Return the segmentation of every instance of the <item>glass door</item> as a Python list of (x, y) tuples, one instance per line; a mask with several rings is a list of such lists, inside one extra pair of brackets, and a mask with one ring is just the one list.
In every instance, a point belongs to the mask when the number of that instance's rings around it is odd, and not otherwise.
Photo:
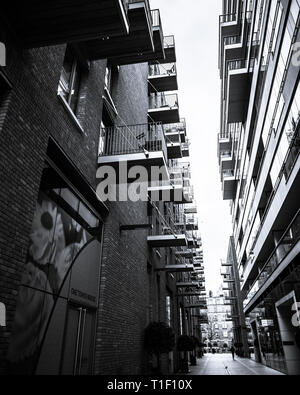
[(64, 346), (63, 350), (61, 370), (61, 375), (89, 375), (92, 373), (93, 351), (92, 345), (93, 347), (95, 320), (95, 312), (84, 307), (70, 305), (68, 311), (67, 320), (65, 330)]

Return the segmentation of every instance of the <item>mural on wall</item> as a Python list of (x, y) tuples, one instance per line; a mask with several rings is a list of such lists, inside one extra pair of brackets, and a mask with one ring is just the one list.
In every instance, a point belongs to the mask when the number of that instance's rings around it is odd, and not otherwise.
[(40, 192), (33, 221), (27, 257), (27, 262), (24, 268), (22, 283), (19, 292), (14, 324), (8, 355), (9, 361), (13, 364), (25, 362), (29, 365), (36, 360), (51, 312), (72, 262), (91, 237), (82, 226), (46, 195)]

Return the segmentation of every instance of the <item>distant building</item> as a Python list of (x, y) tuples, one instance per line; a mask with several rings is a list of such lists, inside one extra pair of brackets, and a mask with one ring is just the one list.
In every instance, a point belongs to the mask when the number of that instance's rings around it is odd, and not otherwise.
[(203, 337), (208, 349), (212, 348), (217, 349), (220, 351), (227, 351), (231, 347), (233, 340), (233, 324), (230, 316), (231, 310), (230, 306), (226, 306), (225, 296), (221, 290), (215, 295), (210, 291), (207, 300), (207, 307), (208, 323), (205, 328), (203, 332)]

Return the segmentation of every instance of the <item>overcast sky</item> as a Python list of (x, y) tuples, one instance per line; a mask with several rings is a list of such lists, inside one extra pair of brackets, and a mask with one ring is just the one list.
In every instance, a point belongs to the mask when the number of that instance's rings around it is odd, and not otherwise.
[(179, 93), (180, 116), (187, 120), (187, 133), (191, 141), (191, 151), (192, 179), (195, 189), (195, 193), (198, 205), (198, 213), (204, 249), (205, 270), (207, 281), (207, 290), (217, 291), (222, 281), (220, 274), (220, 259), (226, 257), (229, 240), (232, 230), (229, 203), (222, 200), (221, 186), (217, 156), (217, 136), (219, 132), (220, 116), (220, 81), (218, 71), (218, 23), (222, 5), (222, 0), (151, 0), (151, 9), (160, 8), (164, 35), (174, 35), (176, 46)]

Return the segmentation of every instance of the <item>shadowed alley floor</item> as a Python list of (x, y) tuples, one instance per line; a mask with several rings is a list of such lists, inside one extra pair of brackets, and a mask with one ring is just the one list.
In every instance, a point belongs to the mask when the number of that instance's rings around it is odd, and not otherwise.
[(283, 374), (275, 370), (269, 368), (261, 364), (257, 363), (252, 360), (248, 359), (242, 359), (237, 357), (233, 361), (231, 354), (206, 354), (202, 359), (197, 359), (197, 366), (190, 366), (190, 375), (283, 375)]

